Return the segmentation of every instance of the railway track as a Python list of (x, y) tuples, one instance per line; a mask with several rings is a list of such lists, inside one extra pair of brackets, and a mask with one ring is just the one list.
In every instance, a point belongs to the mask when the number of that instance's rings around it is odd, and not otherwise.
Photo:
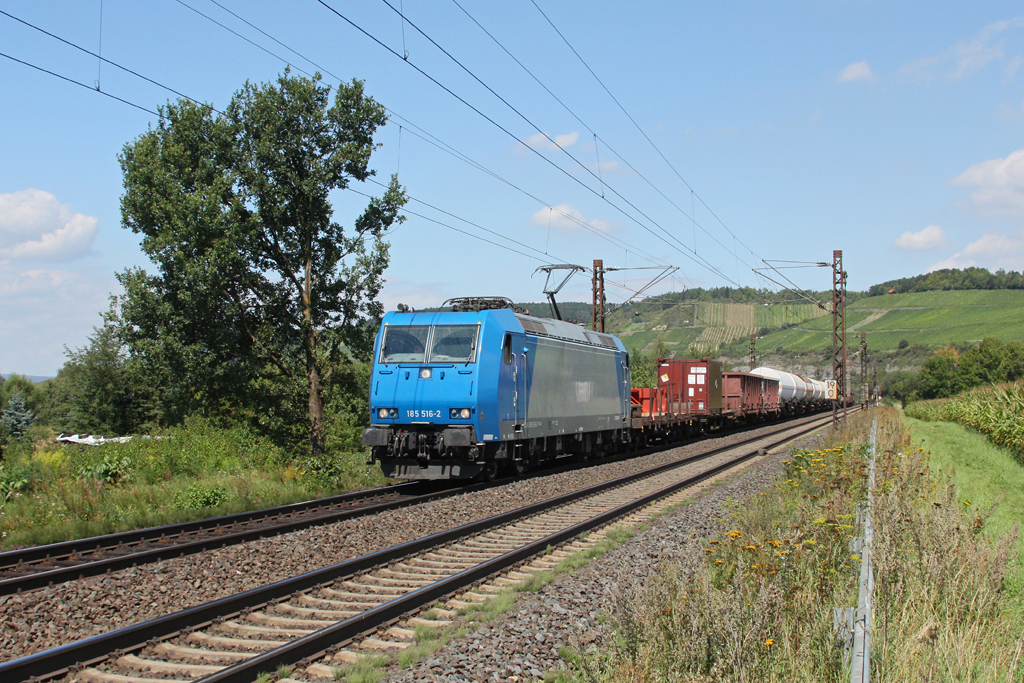
[(53, 544), (0, 553), (0, 596), (32, 590), (59, 583), (196, 553), (414, 504), (475, 490), (479, 486), (447, 485), (440, 486), (430, 482), (409, 482), (390, 486), (288, 505)]
[[(12, 682), (68, 675), (68, 680), (95, 683), (140, 683), (153, 680), (202, 680), (209, 683), (252, 682), (259, 673), (299, 664), (298, 677), (309, 681), (334, 680), (336, 668), (371, 653), (401, 650), (413, 643), (417, 626), (445, 626), (452, 609), (477, 601), (556, 563), (561, 557), (594, 545), (603, 534), (601, 528), (658, 500), (664, 506), (688, 487), (734, 467), (765, 451), (829, 424), (828, 416), (788, 425), (774, 433), (710, 451), (403, 544), (284, 581), (0, 665), (0, 680)], [(416, 613), (444, 598), (446, 607), (424, 618)], [(475, 590), (466, 590), (489, 577), (491, 582)], [(583, 540), (576, 537), (592, 529), (597, 531)], [(547, 556), (552, 546), (568, 545)]]
[[(493, 482), (467, 485), (441, 482), (410, 482), (282, 506), (27, 548), (0, 553), (0, 597), (38, 589), (68, 581), (94, 576), (255, 540), (443, 498), (505, 483), (511, 479), (502, 479)], [(579, 466), (572, 464), (532, 472), (526, 476), (547, 475)], [(632, 453), (602, 460), (605, 464), (637, 455)], [(641, 453), (652, 452), (680, 444), (671, 444), (644, 449)]]

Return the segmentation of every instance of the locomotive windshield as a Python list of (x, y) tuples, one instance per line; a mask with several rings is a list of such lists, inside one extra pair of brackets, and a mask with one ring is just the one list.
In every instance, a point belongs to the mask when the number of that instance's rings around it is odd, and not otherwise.
[(431, 326), (388, 326), (383, 341), (381, 355), (381, 363), (395, 363), (408, 362), (419, 363), (424, 362), (428, 335)]
[(468, 363), (474, 361), (478, 325), (436, 325), (434, 329), (430, 347), (429, 361), (437, 363), (448, 362), (463, 362)]

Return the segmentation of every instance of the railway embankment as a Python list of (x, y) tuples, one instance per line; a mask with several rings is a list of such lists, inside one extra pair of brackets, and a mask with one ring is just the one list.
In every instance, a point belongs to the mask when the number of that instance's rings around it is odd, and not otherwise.
[[(850, 428), (819, 440), (813, 448), (768, 458), (641, 529), (625, 544), (578, 570), (530, 593), (522, 593), (507, 611), (484, 623), (463, 625), (467, 632), (406, 670), (388, 670), (387, 681), (546, 680), (562, 681), (661, 680), (673, 675), (768, 681), (849, 681), (844, 632), (834, 630), (833, 609), (856, 605), (859, 558), (848, 542), (859, 533), (856, 508), (865, 493), (865, 443), (872, 419), (870, 414), (853, 417)], [(874, 614), (871, 653), (872, 678), (890, 680), (1013, 680), (1020, 672), (1024, 642), (1015, 567), (1016, 530), (988, 529), (992, 509), (981, 509), (961, 495), (948, 469), (936, 466), (928, 452), (911, 444), (909, 429), (894, 410), (878, 411), (877, 477), (873, 507)]]
[[(72, 581), (20, 595), (0, 597), (0, 650), (5, 661), (37, 652), (304, 573), (414, 539), (635, 472), (709, 448), (708, 441), (700, 441), (652, 455), (523, 480), (508, 485), (433, 502), (233, 546), (77, 581)], [(720, 438), (723, 444), (746, 439), (771, 429), (766, 428)]]

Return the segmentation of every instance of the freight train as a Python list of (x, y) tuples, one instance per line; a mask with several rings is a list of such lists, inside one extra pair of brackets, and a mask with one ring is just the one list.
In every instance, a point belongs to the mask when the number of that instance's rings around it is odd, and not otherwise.
[(363, 430), (362, 439), (386, 476), (404, 479), (492, 479), (504, 473), (517, 474), (559, 457), (593, 458), (660, 442), (679, 440), (739, 423), (751, 423), (822, 410), (830, 405), (826, 383), (763, 367), (745, 372), (723, 372), (721, 363), (707, 359), (659, 359), (656, 387), (631, 389), (630, 356), (616, 336), (592, 331), (570, 322), (532, 316), (501, 298), (452, 300), (451, 310), (432, 312), (399, 311), (386, 313), (376, 338), (370, 389), (371, 427)]

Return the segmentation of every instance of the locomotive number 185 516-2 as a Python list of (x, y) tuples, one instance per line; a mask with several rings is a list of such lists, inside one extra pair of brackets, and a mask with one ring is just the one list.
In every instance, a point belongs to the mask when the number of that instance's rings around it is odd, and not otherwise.
[(441, 418), (443, 414), (442, 410), (407, 410), (405, 415), (409, 418)]

